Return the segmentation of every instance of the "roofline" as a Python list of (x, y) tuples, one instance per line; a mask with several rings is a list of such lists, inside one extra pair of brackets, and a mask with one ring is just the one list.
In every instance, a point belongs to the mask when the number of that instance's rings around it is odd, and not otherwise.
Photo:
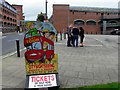
[(70, 9), (68, 10), (79, 11), (83, 11), (92, 12), (90, 11), (95, 12), (117, 12), (118, 13), (120, 9), (118, 8), (109, 8), (95, 7), (88, 7), (74, 6), (70, 6)]
[(24, 6), (22, 5), (12, 4), (12, 6)]
[(53, 4), (53, 6), (69, 6), (69, 4)]
[(101, 7), (93, 7), (81, 6), (70, 6), (70, 8), (91, 8), (98, 9), (96, 8), (101, 9), (108, 9), (119, 10), (119, 8), (113, 8)]
[(4, 2), (6, 3), (16, 10), (16, 8), (15, 8), (10, 4), (6, 1)]

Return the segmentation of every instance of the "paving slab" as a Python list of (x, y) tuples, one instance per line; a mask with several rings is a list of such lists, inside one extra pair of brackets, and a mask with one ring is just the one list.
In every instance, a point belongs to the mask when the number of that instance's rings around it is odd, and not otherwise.
[[(60, 88), (70, 88), (83, 86), (88, 85), (93, 85), (97, 84), (113, 82), (117, 82), (118, 80), (118, 50), (117, 46), (114, 46), (114, 44), (110, 44), (113, 46), (106, 46), (105, 41), (104, 42), (104, 43), (98, 40), (102, 40), (101, 36), (90, 35), (86, 35), (84, 43), (85, 46), (83, 47), (67, 47), (66, 44), (66, 39), (64, 39), (55, 43), (55, 51), (58, 55), (59, 71), (60, 84), (61, 82)], [(25, 79), (26, 77), (25, 68), (24, 51), (25, 50), (21, 51), (21, 56), (19, 59), (16, 54), (13, 55), (2, 59), (2, 83), (0, 83), (0, 87), (1, 86), (4, 88), (24, 88), (25, 86)]]

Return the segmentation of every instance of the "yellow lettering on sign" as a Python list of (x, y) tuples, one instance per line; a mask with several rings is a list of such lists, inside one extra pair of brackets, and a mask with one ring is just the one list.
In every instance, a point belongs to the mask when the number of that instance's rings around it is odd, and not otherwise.
[(39, 38), (31, 37), (33, 38), (29, 38), (27, 41), (26, 39), (26, 43), (28, 43), (39, 42)]

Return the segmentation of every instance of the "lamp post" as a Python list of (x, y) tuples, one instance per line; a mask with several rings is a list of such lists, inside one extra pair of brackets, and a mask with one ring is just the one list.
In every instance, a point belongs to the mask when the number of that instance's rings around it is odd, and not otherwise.
[(46, 9), (46, 21), (48, 19), (47, 14), (47, 2), (48, 4), (47, 0), (46, 1), (45, 7)]

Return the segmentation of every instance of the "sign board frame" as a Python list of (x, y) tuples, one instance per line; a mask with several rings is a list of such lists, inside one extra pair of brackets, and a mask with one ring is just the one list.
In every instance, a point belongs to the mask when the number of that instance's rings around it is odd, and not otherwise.
[(26, 48), (25, 56), (26, 70), (26, 79), (25, 88), (42, 88), (55, 87), (59, 87), (60, 85), (58, 71), (58, 58), (57, 54), (54, 54), (54, 43), (56, 32), (55, 28), (54, 28), (50, 22), (46, 22), (42, 23), (42, 25), (40, 29), (38, 29), (35, 27), (35, 23), (32, 22), (28, 22), (28, 29), (29, 29), (26, 33), (24, 39), (24, 45)]
[[(58, 74), (30, 75), (29, 76), (26, 76), (26, 83), (25, 83), (25, 88), (48, 88), (48, 87), (57, 87), (57, 86), (60, 86), (60, 82), (59, 82), (59, 75)], [(37, 83), (35, 83), (36, 84), (36, 87), (35, 87), (32, 85), (32, 86), (30, 86), (33, 83), (30, 81), (30, 79), (33, 76), (37, 77), (38, 76), (43, 78), (43, 76), (50, 76), (53, 75), (54, 78), (54, 81), (53, 82), (47, 82), (52, 85), (43, 86), (45, 85), (45, 83), (44, 84), (39, 83), (39, 81), (38, 82), (36, 81), (37, 79), (35, 80)], [(46, 78), (49, 79), (49, 77)], [(47, 80), (46, 81), (47, 81)], [(34, 83), (33, 84), (34, 84)]]

